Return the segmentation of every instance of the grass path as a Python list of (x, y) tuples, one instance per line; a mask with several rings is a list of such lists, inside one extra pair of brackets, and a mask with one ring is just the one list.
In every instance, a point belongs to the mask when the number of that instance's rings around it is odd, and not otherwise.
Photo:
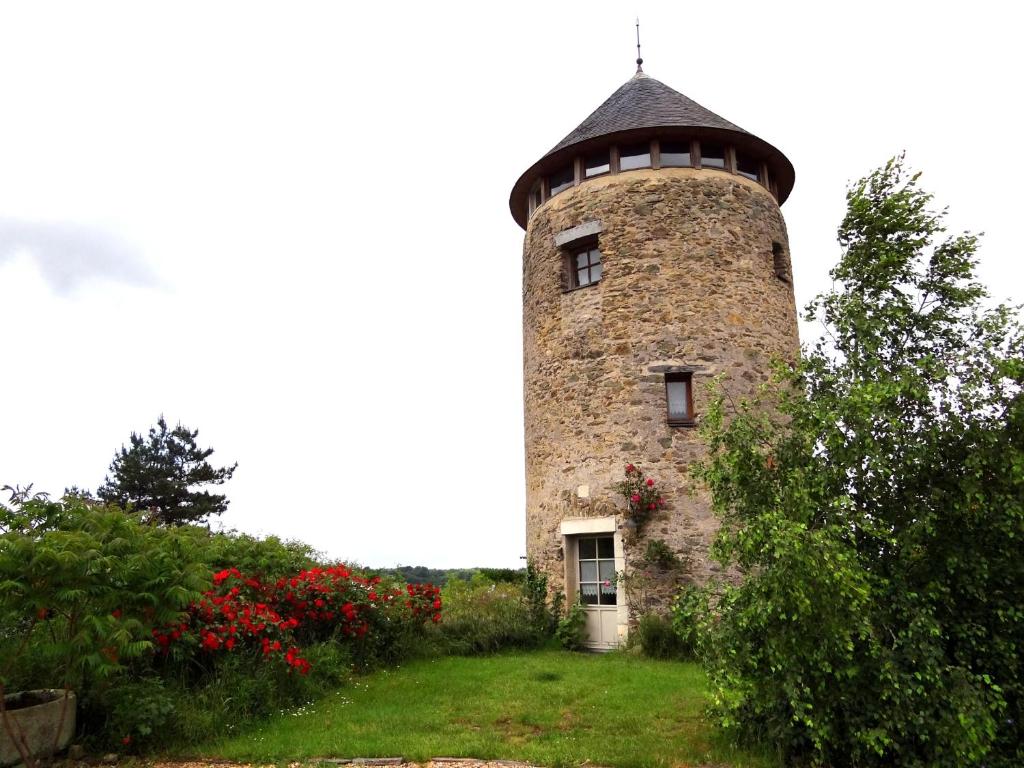
[(354, 680), (353, 685), (317, 702), (271, 719), (254, 730), (197, 747), (196, 753), (202, 757), (257, 762), (277, 762), (322, 757), (374, 757), (397, 756), (421, 763), (438, 756), (518, 760), (549, 766), (592, 764), (622, 768), (716, 764), (756, 768), (775, 765), (771, 760), (732, 749), (718, 738), (701, 714), (706, 702), (706, 681), (697, 665), (646, 660), (622, 654), (589, 655), (550, 651), (467, 658), (453, 657), (421, 661)]

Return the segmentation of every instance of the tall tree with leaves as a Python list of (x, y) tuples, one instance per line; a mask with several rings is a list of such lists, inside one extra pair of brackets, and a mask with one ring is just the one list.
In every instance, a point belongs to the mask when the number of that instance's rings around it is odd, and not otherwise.
[(196, 445), (198, 430), (190, 430), (180, 424), (170, 431), (162, 415), (155, 426), (149, 429), (148, 438), (132, 432), (129, 447), (122, 446), (114, 458), (104, 482), (96, 494), (102, 501), (139, 512), (155, 522), (164, 525), (178, 525), (204, 522), (209, 516), (223, 514), (229, 503), (224, 495), (198, 489), (202, 486), (222, 484), (230, 479), (238, 464), (215, 469), (207, 460), (214, 452), (212, 448), (202, 449)]
[(715, 553), (744, 577), (738, 586), (723, 588), (713, 614), (705, 616), (706, 646), (721, 724), (780, 747), (790, 761), (833, 766), (1014, 766), (1024, 764), (1024, 335), (1014, 309), (985, 309), (986, 292), (974, 279), (976, 238), (968, 233), (945, 238), (942, 219), (899, 157), (852, 187), (838, 237), (844, 255), (832, 274), (836, 287), (810, 304), (807, 318), (821, 320), (827, 332), (795, 368), (780, 368), (775, 389), (760, 402), (727, 409), (721, 400), (704, 421), (711, 452), (701, 471), (723, 522)]

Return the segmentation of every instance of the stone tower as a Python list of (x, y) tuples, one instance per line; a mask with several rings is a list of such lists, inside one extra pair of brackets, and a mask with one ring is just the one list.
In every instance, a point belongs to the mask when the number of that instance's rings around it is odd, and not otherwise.
[[(687, 470), (705, 451), (696, 428), (716, 377), (737, 397), (749, 395), (770, 378), (770, 360), (796, 357), (799, 347), (787, 234), (780, 208), (794, 185), (794, 167), (779, 150), (640, 71), (517, 180), (510, 197), (511, 215), (526, 230), (523, 258), (524, 387), (527, 501), (527, 553), (572, 603), (579, 598), (587, 608), (589, 641), (594, 648), (615, 647), (626, 635), (630, 620), (627, 590), (615, 574), (642, 569), (663, 582), (663, 593), (682, 578), (704, 581), (715, 568), (706, 555), (717, 525), (706, 494), (692, 489)], [(667, 506), (637, 531), (623, 514), (627, 506), (614, 490), (628, 462), (636, 463), (660, 487)], [(643, 557), (653, 540), (663, 541), (686, 565), (686, 570), (649, 568)]]

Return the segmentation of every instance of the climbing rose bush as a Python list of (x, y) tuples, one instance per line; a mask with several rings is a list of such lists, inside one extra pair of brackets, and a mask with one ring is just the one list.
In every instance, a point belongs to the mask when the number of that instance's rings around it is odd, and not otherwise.
[(637, 526), (638, 532), (654, 512), (664, 507), (665, 503), (660, 491), (656, 486), (656, 481), (652, 478), (647, 477), (639, 467), (631, 463), (625, 466), (625, 479), (616, 484), (616, 491), (625, 498), (627, 505), (627, 517), (633, 519)]

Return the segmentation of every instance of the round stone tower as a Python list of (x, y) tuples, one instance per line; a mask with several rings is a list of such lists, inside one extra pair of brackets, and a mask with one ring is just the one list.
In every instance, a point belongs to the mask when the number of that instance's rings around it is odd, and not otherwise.
[[(517, 180), (510, 197), (511, 214), (526, 231), (523, 255), (524, 388), (527, 501), (527, 553), (571, 602), (584, 602), (591, 647), (614, 647), (626, 636), (632, 613), (648, 609), (639, 593), (667, 595), (682, 580), (704, 581), (715, 569), (707, 554), (717, 525), (705, 492), (694, 488), (687, 471), (705, 452), (696, 428), (708, 403), (714, 378), (735, 398), (751, 395), (770, 378), (770, 361), (796, 358), (799, 347), (786, 227), (779, 208), (794, 186), (793, 166), (779, 150), (638, 70), (636, 75)], [(638, 530), (625, 515), (626, 503), (614, 490), (628, 462), (638, 465), (659, 487), (666, 505)], [(661, 541), (683, 564), (666, 567), (647, 555), (653, 541)], [(635, 590), (617, 574), (646, 572), (654, 583)]]

